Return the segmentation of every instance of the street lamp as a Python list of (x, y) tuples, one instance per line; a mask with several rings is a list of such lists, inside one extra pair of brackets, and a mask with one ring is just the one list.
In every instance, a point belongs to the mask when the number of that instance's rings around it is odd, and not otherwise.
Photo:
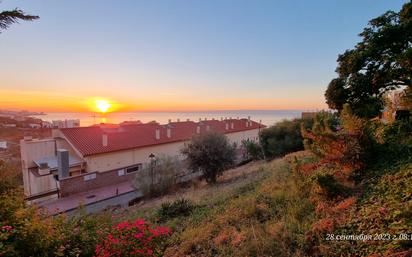
[(149, 156), (150, 160), (150, 168), (151, 182), (150, 193), (154, 192), (153, 191), (154, 181), (154, 168), (155, 160), (155, 156), (152, 152)]

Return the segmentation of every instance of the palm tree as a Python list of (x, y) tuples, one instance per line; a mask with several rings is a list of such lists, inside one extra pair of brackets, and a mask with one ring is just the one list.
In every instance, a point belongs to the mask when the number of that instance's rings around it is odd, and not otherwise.
[(22, 10), (16, 8), (16, 9), (10, 11), (6, 11), (0, 12), (0, 34), (1, 32), (1, 31), (7, 29), (10, 25), (14, 23), (18, 23), (19, 20), (30, 21), (34, 20), (39, 19), (39, 16), (34, 16), (25, 14)]

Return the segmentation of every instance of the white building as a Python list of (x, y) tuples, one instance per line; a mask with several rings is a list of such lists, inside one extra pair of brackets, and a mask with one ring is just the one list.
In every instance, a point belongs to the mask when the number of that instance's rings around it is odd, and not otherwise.
[(52, 127), (55, 128), (71, 128), (80, 127), (80, 120), (78, 119), (73, 119), (69, 120), (65, 119), (67, 120), (53, 120), (52, 123)]
[(42, 127), (41, 124), (35, 123), (29, 123), (28, 125), (29, 127), (34, 129), (38, 129)]
[(0, 141), (0, 150), (7, 150), (8, 147), (7, 142), (8, 141)]

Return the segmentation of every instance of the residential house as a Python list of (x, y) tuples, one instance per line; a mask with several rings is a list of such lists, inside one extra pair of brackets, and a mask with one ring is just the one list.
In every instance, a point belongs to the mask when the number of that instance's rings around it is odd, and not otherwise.
[(53, 120), (52, 123), (52, 127), (55, 128), (71, 128), (80, 127), (80, 120), (78, 119), (68, 119), (70, 120), (64, 119), (66, 120)]
[[(21, 144), (22, 166), (25, 194), (29, 200), (38, 202), (53, 198), (68, 199), (92, 190), (111, 197), (119, 195), (119, 187), (122, 194), (134, 191), (131, 183), (136, 173), (151, 161), (151, 156), (168, 155), (183, 159), (180, 151), (192, 136), (210, 131), (214, 131), (226, 134), (229, 140), (240, 147), (243, 140), (250, 140), (257, 141), (259, 132), (264, 126), (249, 119), (201, 120), (197, 122), (190, 121), (178, 122), (172, 122), (162, 125), (155, 122), (145, 123), (137, 123), (105, 124), (85, 127), (54, 129), (50, 139), (37, 140), (30, 138), (22, 139)], [(88, 198), (87, 202), (101, 201), (105, 196), (92, 200)], [(56, 206), (53, 201), (50, 205)]]

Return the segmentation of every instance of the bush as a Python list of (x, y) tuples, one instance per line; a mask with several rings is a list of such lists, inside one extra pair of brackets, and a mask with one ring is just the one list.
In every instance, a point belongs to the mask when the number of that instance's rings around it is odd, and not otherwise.
[(334, 199), (340, 196), (345, 196), (347, 193), (347, 188), (340, 184), (333, 175), (329, 174), (317, 174), (314, 178), (321, 190), (324, 195), (329, 199)]
[(182, 198), (178, 199), (171, 203), (169, 202), (162, 203), (161, 208), (158, 210), (157, 215), (161, 221), (164, 221), (173, 218), (181, 216), (187, 216), (191, 214), (194, 208), (194, 206), (192, 202), (186, 199)]
[(245, 152), (246, 152), (244, 158), (247, 160), (251, 160), (249, 159), (256, 160), (260, 160), (264, 158), (263, 154), (263, 150), (260, 144), (254, 141), (247, 140), (243, 140), (242, 143), (243, 148), (244, 146)]
[(185, 145), (184, 149), (182, 149), (182, 154), (186, 155), (191, 171), (202, 171), (204, 177), (208, 183), (215, 183), (218, 176), (220, 176), (224, 170), (230, 168), (234, 163), (236, 155), (235, 153), (236, 145), (231, 145), (228, 139), (225, 135), (214, 132), (206, 133), (194, 136), (189, 144)]
[(363, 167), (367, 150), (372, 144), (371, 136), (374, 134), (369, 131), (369, 124), (367, 120), (359, 118), (352, 113), (348, 105), (345, 105), (340, 118), (341, 124), (337, 131), (332, 127), (327, 119), (320, 120), (317, 116), (310, 131), (302, 126), (301, 131), (302, 135), (305, 139), (305, 147), (311, 151), (321, 159), (314, 168), (324, 165), (333, 166), (336, 171), (335, 175), (344, 179), (348, 178), (356, 171)]
[(277, 157), (282, 156), (288, 153), (297, 151), (304, 150), (303, 139), (300, 132), (301, 123), (306, 128), (310, 128), (313, 122), (312, 119), (295, 119), (293, 120), (285, 120), (278, 123), (272, 126), (261, 131), (260, 136), (262, 147), (266, 158), (273, 158)]
[(153, 197), (167, 194), (173, 189), (177, 182), (177, 176), (182, 168), (181, 162), (177, 158), (168, 156), (161, 156), (156, 158), (154, 162), (137, 173), (134, 180), (134, 185), (137, 189), (141, 191), (144, 196)]
[(17, 169), (16, 168), (5, 161), (4, 160), (0, 160), (0, 194), (2, 194), (12, 189), (16, 189), (18, 187), (22, 185), (22, 172)]
[(19, 190), (11, 190), (4, 194), (0, 194), (0, 256), (40, 256), (44, 257), (53, 256), (92, 256), (96, 245), (100, 240), (101, 236), (107, 233), (111, 219), (103, 215), (86, 215), (80, 212), (77, 216), (68, 218), (64, 215), (60, 215), (55, 217), (49, 216), (34, 205), (26, 205), (22, 192)]
[(38, 211), (38, 209), (33, 206), (26, 206), (25, 203), (22, 192), (19, 190), (12, 190), (0, 195), (0, 225), (1, 229), (0, 254), (2, 256), (53, 256), (55, 250), (56, 250), (59, 243), (58, 238), (58, 231), (54, 228), (54, 224), (52, 218), (47, 218)]
[(110, 256), (115, 257), (117, 256), (122, 257), (133, 256), (137, 257), (156, 256), (162, 256), (165, 246), (166, 240), (171, 234), (171, 230), (166, 227), (157, 227), (153, 228), (143, 220), (138, 219), (134, 222), (130, 223), (127, 221), (122, 222), (115, 226), (114, 226), (112, 230), (102, 242), (96, 246), (95, 255), (97, 257), (103, 257)]
[(89, 214), (88, 216), (84, 208), (80, 208), (76, 214), (66, 219), (60, 218), (61, 222), (57, 227), (61, 227), (60, 230), (63, 235), (61, 245), (59, 252), (61, 256), (94, 256), (96, 246), (110, 231), (113, 223), (113, 216), (109, 213)]

